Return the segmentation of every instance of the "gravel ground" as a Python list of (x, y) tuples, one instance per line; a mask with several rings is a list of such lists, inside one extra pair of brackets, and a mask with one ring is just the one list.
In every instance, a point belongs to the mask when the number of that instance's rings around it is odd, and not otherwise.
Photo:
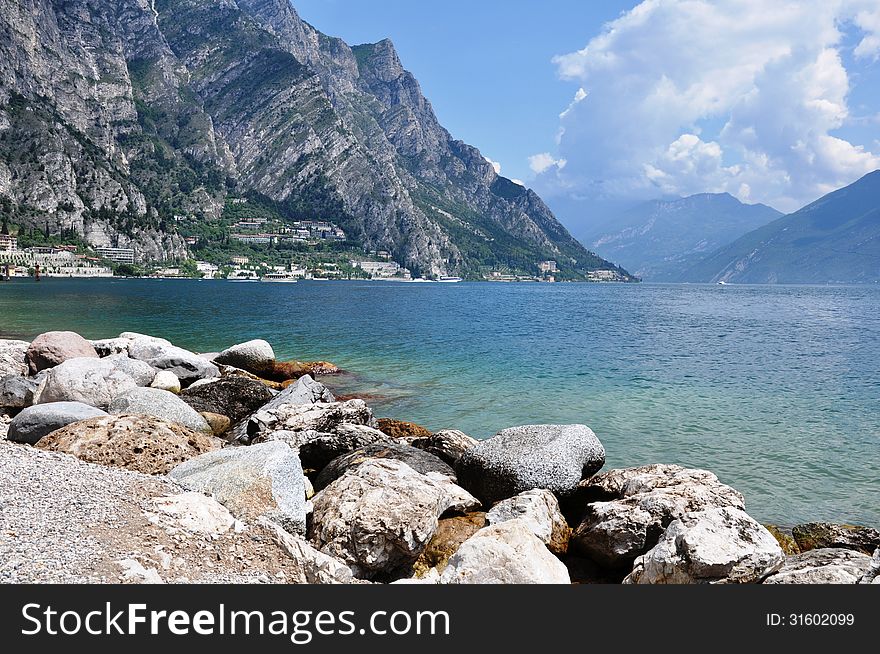
[(71, 456), (46, 452), (0, 439), (0, 583), (110, 583), (151, 581), (205, 583), (283, 583), (296, 577), (295, 567), (267, 531), (256, 525), (214, 536), (188, 532), (171, 518), (150, 522), (145, 514), (153, 498), (178, 494), (184, 491), (168, 479), (83, 462)]

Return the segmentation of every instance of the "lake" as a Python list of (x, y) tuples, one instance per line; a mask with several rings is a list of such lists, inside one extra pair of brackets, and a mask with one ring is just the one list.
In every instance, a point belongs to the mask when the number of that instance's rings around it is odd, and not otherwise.
[(411, 420), (434, 429), (454, 427), (482, 439), (507, 426), (534, 423), (584, 423), (591, 427), (607, 447), (609, 468), (660, 462), (707, 468), (744, 493), (751, 515), (785, 525), (812, 520), (847, 521), (879, 527), (880, 519), (880, 287), (854, 287), (550, 284), (414, 284), (383, 282), (311, 282), (272, 284), (177, 280), (44, 280), (17, 280), (0, 286), (0, 334), (30, 337), (47, 330), (74, 330), (90, 338), (110, 337), (127, 330), (160, 336), (195, 351), (216, 351), (237, 342), (260, 337), (272, 342), (279, 358), (334, 361), (350, 373), (325, 380), (338, 392), (367, 394), (378, 415)]

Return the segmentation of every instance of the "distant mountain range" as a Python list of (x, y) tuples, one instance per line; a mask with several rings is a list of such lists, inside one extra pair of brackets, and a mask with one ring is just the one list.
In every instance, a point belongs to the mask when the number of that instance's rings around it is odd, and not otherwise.
[(828, 194), (794, 213), (785, 216), (747, 234), (716, 251), (681, 274), (677, 280), (695, 282), (781, 283), (880, 283), (880, 171), (875, 171), (848, 186)]
[(603, 257), (619, 264), (647, 281), (675, 281), (688, 269), (719, 248), (781, 216), (781, 212), (762, 204), (746, 205), (727, 193), (719, 194), (700, 194), (678, 199), (649, 201), (632, 208), (604, 226), (596, 229), (585, 239), (589, 246)]

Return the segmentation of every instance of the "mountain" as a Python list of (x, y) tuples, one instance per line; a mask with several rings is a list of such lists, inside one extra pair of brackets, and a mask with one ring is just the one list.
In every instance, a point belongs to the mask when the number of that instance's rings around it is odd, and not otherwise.
[(386, 250), (418, 275), (460, 274), (475, 277), (492, 265), (535, 273), (538, 260), (557, 260), (561, 278), (582, 279), (592, 270), (611, 270), (624, 280), (630, 276), (587, 250), (573, 238), (534, 192), (500, 176), (476, 148), (455, 139), (441, 126), (415, 78), (404, 69), (391, 41), (353, 46), (322, 33), (303, 21), (286, 0), (0, 0), (0, 194), (12, 202), (13, 222), (76, 233), (95, 245), (133, 243), (142, 258), (178, 257), (186, 253), (174, 225), (181, 220), (218, 221), (227, 196), (257, 193), (275, 203), (283, 217), (332, 220), (366, 250)]
[(605, 258), (616, 262), (648, 281), (673, 281), (702, 258), (750, 231), (766, 224), (783, 215), (772, 208), (762, 204), (746, 205), (727, 193), (719, 194), (700, 194), (678, 199), (655, 200), (639, 204), (593, 232), (586, 242)]
[(848, 186), (833, 192), (797, 211), (749, 233), (714, 253), (682, 275), (681, 281), (704, 282), (773, 283), (863, 283), (880, 281), (880, 171), (875, 171)]

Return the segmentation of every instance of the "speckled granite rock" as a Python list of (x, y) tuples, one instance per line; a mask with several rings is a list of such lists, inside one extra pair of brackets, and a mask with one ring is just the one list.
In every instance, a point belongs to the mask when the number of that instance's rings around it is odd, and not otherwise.
[(763, 583), (768, 584), (856, 584), (871, 568), (872, 559), (867, 555), (847, 549), (817, 549), (788, 557), (778, 571), (766, 579)]
[(92, 406), (77, 402), (57, 402), (32, 406), (21, 411), (12, 421), (9, 426), (7, 437), (10, 441), (30, 444), (34, 444), (47, 435), (70, 424), (96, 417), (107, 416), (107, 413)]
[(115, 415), (128, 415), (132, 414), (153, 416), (169, 422), (178, 424), (198, 432), (210, 433), (214, 432), (204, 417), (176, 395), (168, 391), (155, 388), (144, 388), (138, 387), (116, 396), (109, 405), (108, 412)]
[(583, 425), (534, 425), (506, 429), (465, 452), (455, 465), (460, 484), (488, 505), (528, 490), (543, 488), (562, 495), (574, 492), (582, 478), (591, 476), (604, 465), (606, 451), (591, 429)]

